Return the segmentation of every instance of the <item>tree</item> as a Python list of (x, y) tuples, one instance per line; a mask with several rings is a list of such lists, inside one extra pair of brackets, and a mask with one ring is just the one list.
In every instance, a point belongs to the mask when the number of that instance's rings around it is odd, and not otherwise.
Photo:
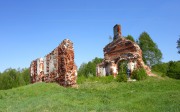
[(30, 70), (28, 68), (24, 68), (24, 70), (23, 68), (21, 74), (23, 79), (25, 83), (25, 85), (30, 84)]
[(142, 50), (143, 60), (145, 63), (146, 64), (150, 66), (160, 63), (162, 58), (162, 54), (160, 50), (158, 48), (157, 44), (153, 42), (153, 41), (147, 32), (144, 32), (140, 35), (139, 40), (138, 42), (141, 49)]
[(104, 60), (102, 58), (94, 57), (96, 58), (92, 60), (93, 63), (97, 65), (98, 64), (102, 62)]
[(13, 87), (15, 85), (16, 87), (16, 84), (14, 84), (15, 81), (13, 80), (17, 77), (13, 75), (15, 75), (15, 73), (14, 69), (9, 68), (11, 69), (6, 69), (2, 74), (0, 79), (1, 85), (0, 84), (0, 89), (9, 89)]
[(98, 57), (95, 58), (91, 61), (87, 62), (89, 63), (82, 63), (78, 71), (78, 76), (83, 76), (87, 77), (92, 76), (96, 76), (96, 68), (97, 64), (101, 63), (103, 59), (101, 58), (96, 58)]
[(177, 39), (177, 46), (178, 52), (180, 55), (180, 37), (178, 41)]
[(180, 66), (180, 62), (178, 62), (170, 61), (169, 64), (167, 72), (167, 76), (172, 78), (179, 79), (180, 79), (180, 68), (179, 70)]
[(90, 76), (91, 77), (96, 75), (96, 64), (90, 61), (89, 63), (88, 61), (87, 68), (85, 74), (89, 77)]
[(82, 63), (79, 68), (78, 72), (78, 76), (85, 76), (85, 74), (87, 63)]
[(135, 42), (134, 38), (130, 35), (129, 35), (126, 37), (125, 38), (134, 42)]

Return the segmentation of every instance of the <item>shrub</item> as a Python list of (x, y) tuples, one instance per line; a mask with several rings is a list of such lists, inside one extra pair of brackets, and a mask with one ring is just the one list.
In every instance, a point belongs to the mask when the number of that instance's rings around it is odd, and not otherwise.
[(120, 82), (127, 82), (127, 75), (124, 73), (119, 73), (117, 77), (117, 81)]
[(142, 80), (146, 79), (147, 75), (146, 71), (142, 68), (135, 70), (132, 72), (131, 78), (138, 80)]
[(180, 62), (176, 62), (170, 61), (169, 64), (167, 72), (167, 76), (171, 78), (180, 79)]
[(160, 76), (162, 77), (166, 77), (166, 74), (164, 73)]
[(167, 73), (168, 65), (168, 63), (160, 63), (162, 64), (157, 64), (153, 66), (152, 67), (152, 71), (159, 72), (165, 74)]

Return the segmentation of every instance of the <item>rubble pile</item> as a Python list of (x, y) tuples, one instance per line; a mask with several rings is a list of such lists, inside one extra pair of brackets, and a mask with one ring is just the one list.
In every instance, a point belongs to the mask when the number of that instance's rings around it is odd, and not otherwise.
[(134, 69), (143, 68), (146, 70), (147, 74), (151, 74), (151, 71), (149, 67), (144, 64), (142, 57), (142, 51), (138, 45), (134, 42), (123, 37), (122, 38), (121, 31), (121, 26), (119, 25), (115, 25), (114, 28), (114, 36), (113, 41), (104, 47), (104, 58), (103, 62), (97, 65), (97, 76), (105, 76), (111, 74), (113, 74), (115, 78), (120, 68), (118, 66), (119, 63), (125, 62), (127, 63), (127, 67), (131, 72), (132, 73)]
[(31, 74), (31, 81), (32, 83), (39, 82), (56, 82), (61, 85), (64, 86), (72, 86), (76, 85), (77, 73), (77, 66), (75, 65), (74, 58), (74, 51), (73, 44), (70, 40), (66, 39), (61, 43), (61, 44), (50, 53), (48, 54), (43, 58), (39, 58), (31, 62), (30, 68)]

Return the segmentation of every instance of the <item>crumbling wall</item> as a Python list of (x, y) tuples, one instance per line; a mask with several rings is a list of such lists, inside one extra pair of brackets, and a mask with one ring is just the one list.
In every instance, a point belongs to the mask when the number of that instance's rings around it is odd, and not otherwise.
[(41, 81), (48, 82), (56, 82), (63, 86), (71, 86), (76, 85), (77, 73), (77, 66), (75, 65), (74, 58), (74, 51), (73, 44), (70, 40), (66, 39), (61, 43), (61, 44), (50, 53), (48, 54), (43, 58), (39, 58), (31, 62), (30, 68), (31, 72), (31, 81), (32, 83), (39, 82), (43, 82)]

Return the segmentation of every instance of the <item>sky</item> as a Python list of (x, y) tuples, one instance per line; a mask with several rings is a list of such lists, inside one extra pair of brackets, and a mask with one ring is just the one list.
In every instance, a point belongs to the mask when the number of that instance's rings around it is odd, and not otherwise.
[(37, 58), (42, 57), (49, 53), (61, 43), (64, 39), (68, 38), (74, 43), (75, 57), (75, 62), (79, 67), (82, 63), (90, 61), (96, 57), (103, 58), (103, 49), (109, 42), (109, 36), (113, 36), (113, 26), (116, 24), (120, 24), (122, 29), (122, 36), (132, 35), (136, 39), (138, 39), (140, 34), (145, 31), (149, 34), (153, 41), (156, 43), (163, 54), (162, 62), (175, 61), (180, 60), (180, 56), (177, 52), (177, 43), (180, 33), (180, 0), (0, 0), (0, 72), (2, 72), (8, 68), (29, 68), (31, 61)]

